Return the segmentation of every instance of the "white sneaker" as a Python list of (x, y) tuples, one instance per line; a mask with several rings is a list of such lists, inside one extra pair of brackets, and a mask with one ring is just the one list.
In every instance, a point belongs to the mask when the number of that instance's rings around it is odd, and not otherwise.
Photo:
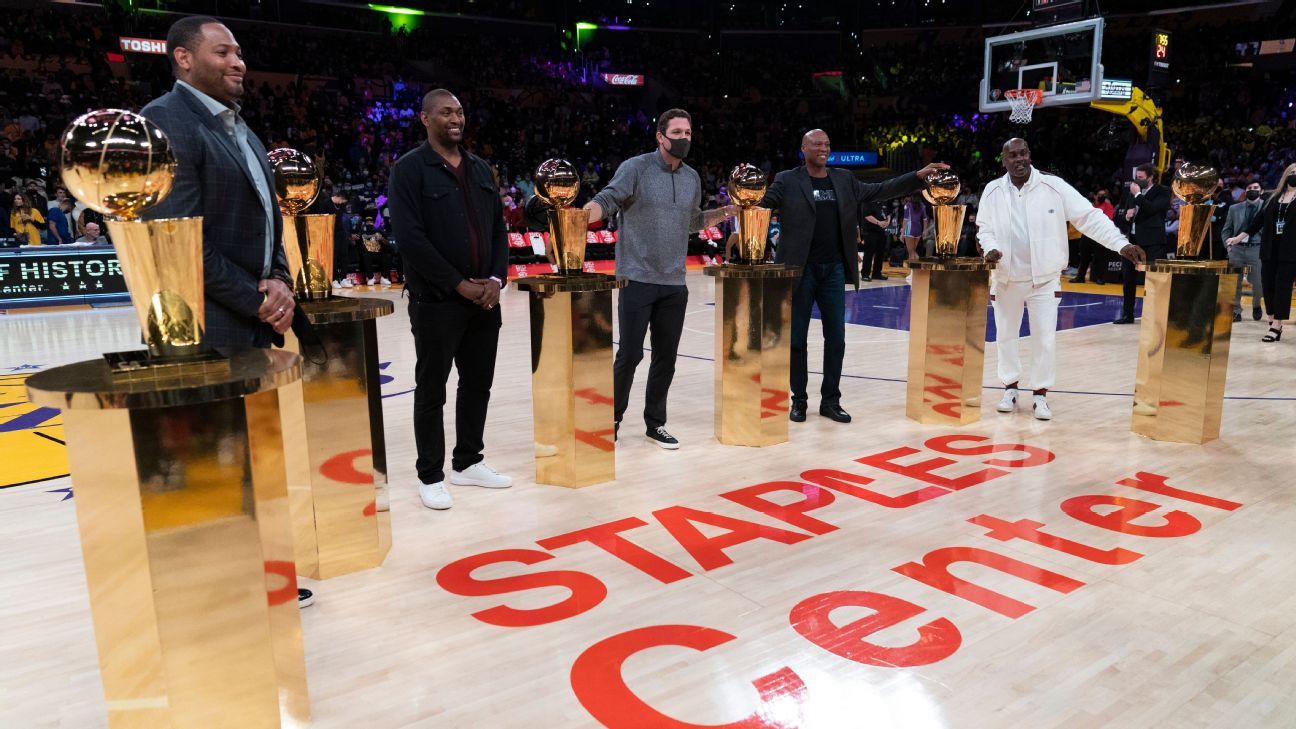
[(542, 443), (538, 441), (534, 443), (535, 457), (538, 458), (552, 457), (558, 455), (559, 451), (557, 446), (550, 444)]
[(377, 285), (377, 278), (375, 277), (366, 280), (366, 285), (371, 286), (373, 286)]
[(999, 402), (996, 408), (998, 412), (1005, 413), (1015, 412), (1018, 395), (1018, 390), (1015, 388), (1005, 388), (1004, 394), (1002, 398)]
[(462, 471), (451, 470), (449, 477), (450, 483), (457, 485), (472, 485), (486, 488), (501, 489), (511, 487), (512, 479), (495, 471), (483, 462), (479, 462)]
[(1033, 407), (1034, 417), (1039, 420), (1051, 420), (1052, 414), (1044, 395), (1033, 395)]
[(390, 285), (390, 282), (391, 283), (389, 279), (385, 277), (381, 277), (380, 276), (379, 281), (381, 285)]
[(419, 488), (420, 497), (425, 507), (438, 510), (445, 510), (451, 508), (453, 504), (452, 498), (446, 486), (446, 482), (442, 480), (433, 484), (421, 484)]
[(349, 278), (344, 278), (339, 282), (338, 287), (346, 289), (352, 288), (355, 286)]

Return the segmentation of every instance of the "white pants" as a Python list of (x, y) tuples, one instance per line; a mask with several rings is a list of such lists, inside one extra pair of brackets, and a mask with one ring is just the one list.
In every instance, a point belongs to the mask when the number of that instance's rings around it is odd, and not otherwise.
[[(1023, 389), (1041, 390), (1051, 388), (1055, 381), (1056, 361), (1055, 339), (1060, 288), (1060, 280), (1056, 278), (1037, 287), (1031, 281), (1017, 282), (996, 281), (994, 287), (994, 311), (998, 357), (998, 374), (1000, 381), (1007, 385), (1018, 382)], [(1020, 382), (1023, 374), (1020, 353), (1020, 330), (1023, 310), (1028, 310), (1031, 342), (1029, 370), (1025, 374), (1025, 382)]]

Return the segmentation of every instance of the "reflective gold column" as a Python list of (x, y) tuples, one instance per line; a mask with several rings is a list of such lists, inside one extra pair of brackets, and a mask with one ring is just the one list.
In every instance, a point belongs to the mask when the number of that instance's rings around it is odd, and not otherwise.
[(288, 333), (284, 348), (301, 353), (303, 376), (298, 390), (286, 388), (283, 414), (298, 574), (319, 580), (380, 566), (391, 546), (390, 517), (386, 507), (385, 445), (382, 440), (381, 397), (378, 386), (377, 318), (393, 313), (393, 304), (385, 299), (336, 297), (298, 303), (319, 339), (319, 343), (305, 343)]
[(62, 409), (87, 583), (110, 726), (114, 729), (137, 728), (295, 727), (306, 724), (309, 713), (277, 389), (300, 377), (300, 358), (282, 351), (253, 350), (235, 354), (224, 372), (203, 365), (157, 368), (125, 378), (114, 376), (105, 360), (82, 362), (38, 373), (26, 381), (31, 402)]
[(706, 275), (715, 277), (715, 362), (714, 431), (721, 444), (759, 447), (788, 441), (791, 326), (791, 302), (793, 290), (801, 272), (799, 267), (776, 264), (725, 264), (703, 268)]
[(530, 309), (533, 418), (537, 483), (577, 488), (615, 480), (612, 321), (612, 290), (623, 287), (626, 282), (603, 273), (543, 275), (516, 280), (517, 289), (529, 292)]
[(912, 270), (908, 374), (906, 396), (906, 416), (926, 424), (967, 424), (980, 420), (980, 414), (990, 269), (994, 266), (979, 258), (925, 258), (907, 263)]
[(1227, 261), (1178, 261), (1160, 260), (1147, 265), (1131, 430), (1156, 440), (1201, 444), (1219, 437), (1232, 322), (1232, 303), (1240, 269), (1229, 267)]

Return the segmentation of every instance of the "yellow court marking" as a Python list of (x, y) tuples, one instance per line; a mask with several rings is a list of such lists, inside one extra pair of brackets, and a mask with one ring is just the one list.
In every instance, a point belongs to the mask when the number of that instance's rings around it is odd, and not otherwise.
[(61, 415), (58, 410), (33, 405), (27, 401), (24, 383), (29, 373), (0, 375), (0, 489), (68, 475), (68, 466)]

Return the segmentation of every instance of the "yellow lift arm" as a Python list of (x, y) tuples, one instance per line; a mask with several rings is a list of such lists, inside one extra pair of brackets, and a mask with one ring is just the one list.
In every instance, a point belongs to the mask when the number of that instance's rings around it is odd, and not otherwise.
[(1092, 108), (1125, 117), (1133, 124), (1141, 140), (1147, 141), (1150, 130), (1155, 129), (1155, 141), (1157, 145), (1156, 165), (1160, 173), (1164, 173), (1171, 162), (1170, 150), (1165, 143), (1161, 109), (1141, 88), (1133, 87), (1129, 101), (1097, 101), (1090, 104)]

